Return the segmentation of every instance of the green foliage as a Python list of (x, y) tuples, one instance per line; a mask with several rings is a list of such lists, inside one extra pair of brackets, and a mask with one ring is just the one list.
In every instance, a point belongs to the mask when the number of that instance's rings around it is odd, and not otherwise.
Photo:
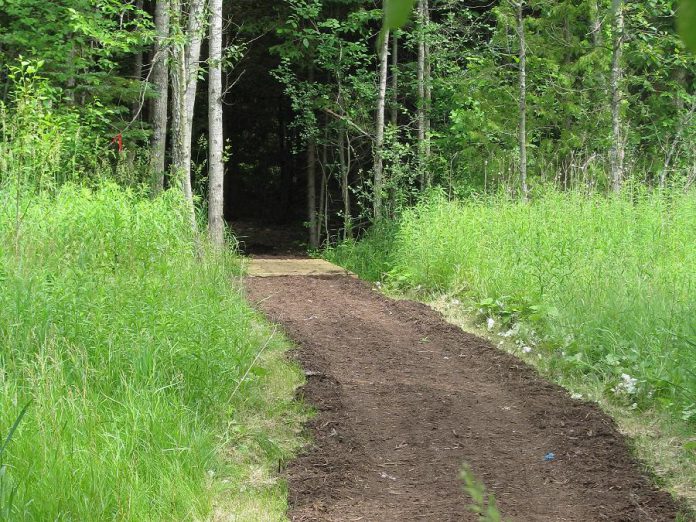
[(384, 280), (386, 274), (391, 268), (394, 262), (391, 256), (394, 244), (395, 234), (398, 229), (398, 223), (388, 220), (384, 220), (370, 228), (360, 241), (348, 240), (329, 247), (324, 251), (323, 256), (330, 261), (360, 275), (363, 279), (374, 282), (379, 282)]
[[(55, 106), (70, 104), (77, 113), (84, 109), (86, 118), (94, 118), (94, 109), (99, 106), (104, 110), (99, 111), (100, 123), (111, 125), (111, 129), (100, 139), (109, 141), (116, 132), (112, 129), (124, 130), (132, 118), (131, 107), (142, 99), (145, 85), (141, 78), (134, 78), (128, 63), (132, 61), (134, 54), (142, 50), (153, 41), (154, 33), (149, 15), (135, 7), (135, 3), (116, 0), (56, 0), (49, 2), (38, 0), (1, 0), (0, 8), (0, 99), (7, 104), (7, 95), (12, 91), (11, 76), (7, 78), (5, 67), (23, 59), (33, 62), (43, 61), (42, 73), (56, 91)], [(138, 123), (128, 127), (124, 133), (127, 143), (143, 140), (147, 135), (143, 125)]]
[(11, 87), (7, 106), (0, 101), (0, 186), (10, 183), (20, 187), (29, 187), (39, 190), (52, 190), (69, 181), (88, 182), (106, 178), (134, 185), (145, 182), (147, 170), (137, 163), (144, 163), (146, 158), (137, 159), (124, 153), (119, 154), (109, 140), (112, 131), (109, 127), (114, 111), (96, 101), (85, 105), (80, 109), (61, 103), (62, 91), (51, 84), (43, 74), (45, 63), (21, 58), (17, 64), (7, 64), (7, 70)]
[(529, 204), (498, 196), (453, 203), (438, 196), (402, 214), (395, 236), (367, 237), (367, 245), (345, 245), (335, 250), (332, 258), (359, 272), (379, 252), (377, 268), (368, 268), (367, 277), (374, 278), (382, 271), (382, 280), (399, 286), (449, 294), (464, 300), (484, 318), (489, 317), (506, 329), (519, 329), (527, 346), (535, 346), (565, 372), (580, 375), (590, 373), (604, 381), (610, 396), (638, 407), (658, 406), (679, 416), (695, 420), (696, 386), (694, 347), (696, 340), (696, 306), (693, 233), (696, 228), (696, 199), (692, 190), (649, 194), (637, 188), (634, 194), (608, 199), (598, 195), (546, 192)]
[[(274, 396), (271, 407), (264, 401), (262, 383), (269, 378), (264, 355), (260, 367), (251, 365), (264, 345), (266, 356), (284, 347), (245, 303), (240, 291), (231, 281), (240, 273), (240, 261), (232, 255), (194, 255), (194, 243), (182, 196), (173, 190), (151, 201), (146, 195), (107, 183), (92, 191), (67, 183), (54, 196), (19, 193), (10, 185), (0, 191), (0, 370), (0, 440), (13, 433), (11, 442), (3, 450), (0, 477), (0, 514), (11, 520), (200, 520), (211, 516), (212, 503), (227, 479), (225, 498), (238, 498), (246, 477), (239, 460), (253, 455), (256, 465), (272, 470), (292, 446), (270, 427), (274, 415), (292, 416), (288, 404)], [(245, 410), (261, 412), (272, 407), (273, 415), (259, 429), (245, 423)], [(227, 445), (230, 440), (238, 444), (232, 459)], [(273, 492), (263, 488), (270, 505)], [(22, 212), (14, 213), (16, 199)]]
[(408, 21), (415, 5), (415, 0), (384, 0), (384, 26), (388, 29), (398, 29), (404, 26)]
[(696, 52), (696, 0), (680, 0), (678, 5), (679, 13), (677, 19), (677, 24), (681, 37), (689, 48), (694, 52)]

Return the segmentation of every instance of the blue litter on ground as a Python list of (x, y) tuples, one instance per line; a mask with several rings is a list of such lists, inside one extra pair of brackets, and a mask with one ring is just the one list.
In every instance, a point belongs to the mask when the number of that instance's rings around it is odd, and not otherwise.
[(547, 453), (544, 457), (544, 461), (551, 461), (555, 460), (556, 457), (554, 453), (550, 452), (551, 453)]

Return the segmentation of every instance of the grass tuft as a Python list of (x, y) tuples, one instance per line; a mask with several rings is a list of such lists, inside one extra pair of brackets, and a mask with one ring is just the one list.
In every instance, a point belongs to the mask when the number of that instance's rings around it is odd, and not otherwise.
[[(172, 191), (152, 200), (137, 192), (106, 183), (94, 191), (67, 184), (54, 195), (14, 195), (6, 188), (0, 198), (10, 202), (0, 214), (0, 438), (17, 427), (2, 456), (4, 465), (0, 480), (0, 513), (14, 520), (203, 520), (220, 513), (220, 495), (240, 503), (260, 502), (260, 520), (280, 519), (285, 509), (285, 489), (272, 475), (279, 459), (286, 459), (297, 448), (301, 411), (291, 398), (302, 376), (281, 358), (287, 346), (247, 305), (235, 277), (240, 274), (240, 263), (235, 255), (195, 254), (195, 245), (180, 194)], [(250, 468), (260, 470), (267, 478), (244, 490)], [(26, 410), (22, 423), (13, 423)]]

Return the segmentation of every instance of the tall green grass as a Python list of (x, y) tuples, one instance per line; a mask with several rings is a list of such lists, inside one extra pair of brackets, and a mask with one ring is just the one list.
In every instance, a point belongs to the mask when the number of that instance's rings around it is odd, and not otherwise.
[(383, 266), (382, 277), (393, 284), (449, 294), (470, 304), (484, 316), (489, 316), (506, 330), (521, 324), (520, 334), (526, 342), (553, 351), (565, 372), (599, 375), (610, 392), (639, 406), (657, 404), (687, 419), (696, 421), (696, 194), (676, 191), (670, 194), (647, 194), (618, 197), (549, 192), (528, 204), (499, 197), (453, 202), (437, 197), (405, 212), (393, 237), (373, 233), (362, 246), (343, 245), (329, 254), (335, 260), (374, 279), (377, 274), (361, 269), (368, 257), (372, 266)]
[[(41, 521), (50, 520), (98, 521), (199, 520), (211, 516), (218, 490), (212, 477), (241, 477), (228, 458), (256, 444), (277, 462), (286, 456), (286, 444), (273, 440), (268, 430), (252, 430), (237, 418), (241, 411), (259, 402), (265, 372), (252, 364), (269, 339), (270, 332), (246, 304), (232, 277), (241, 270), (238, 259), (230, 255), (194, 255), (194, 241), (179, 194), (171, 191), (154, 200), (108, 183), (93, 191), (66, 184), (55, 196), (17, 196), (10, 189), (0, 190), (0, 445), (27, 404), (27, 410), (0, 459), (0, 519)], [(288, 415), (290, 406), (274, 396), (271, 407), (275, 416)], [(272, 338), (266, 352), (279, 349), (280, 342)], [(253, 432), (254, 443), (239, 434)], [(263, 466), (264, 459), (257, 457), (253, 465)], [(240, 444), (233, 452), (232, 441)]]

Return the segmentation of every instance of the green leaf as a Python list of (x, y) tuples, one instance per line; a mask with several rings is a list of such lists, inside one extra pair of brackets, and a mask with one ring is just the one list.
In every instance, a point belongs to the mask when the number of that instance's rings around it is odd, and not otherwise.
[(30, 400), (23, 408), (11, 427), (8, 434), (0, 447), (0, 458), (11, 440), (16, 430), (26, 413), (31, 403)]
[(414, 6), (416, 0), (384, 0), (384, 27), (387, 29), (396, 29), (401, 27), (407, 23)]
[(680, 0), (678, 7), (677, 20), (677, 29), (687, 47), (696, 53), (696, 0)]

